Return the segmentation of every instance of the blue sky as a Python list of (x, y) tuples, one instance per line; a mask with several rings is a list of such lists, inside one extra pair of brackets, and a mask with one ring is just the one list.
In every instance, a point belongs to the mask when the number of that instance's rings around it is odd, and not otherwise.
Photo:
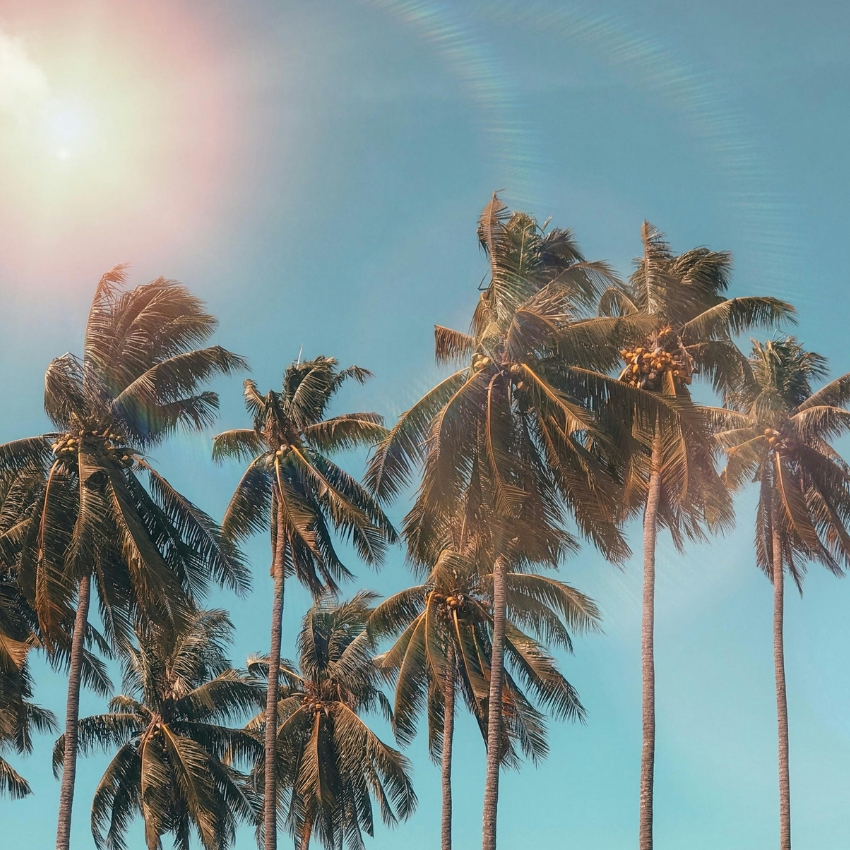
[[(17, 63), (17, 77), (0, 60), (0, 185), (8, 201), (0, 215), (0, 387), (0, 440), (44, 430), (42, 375), (50, 357), (80, 349), (84, 316), (98, 275), (117, 262), (130, 262), (133, 283), (164, 275), (179, 279), (208, 301), (222, 322), (216, 341), (248, 357), (261, 387), (278, 386), (284, 366), (298, 355), (329, 354), (373, 370), (374, 381), (343, 393), (338, 409), (376, 409), (392, 419), (434, 381), (432, 325), (466, 326), (486, 264), (474, 238), (477, 213), (496, 188), (510, 204), (573, 229), (586, 254), (628, 273), (645, 217), (664, 230), (677, 250), (701, 244), (735, 253), (734, 294), (776, 294), (797, 304), (802, 341), (830, 358), (834, 374), (850, 369), (844, 344), (847, 307), (850, 92), (846, 46), (850, 12), (844, 4), (620, 2), (335, 2), (126, 2), (118, 10), (101, 0), (8, 2), (0, 14), (0, 48)], [(657, 617), (658, 716), (656, 834), (658, 848), (773, 847), (778, 833), (770, 585), (752, 563), (753, 497), (743, 495), (734, 533), (678, 556), (664, 537), (660, 544)], [(503, 847), (570, 846), (618, 850), (636, 845), (640, 724), (639, 629), (640, 569), (636, 558), (619, 572), (588, 547), (561, 568), (561, 577), (595, 597), (603, 611), (605, 634), (581, 639), (563, 665), (588, 710), (587, 726), (552, 724), (549, 760), (503, 776), (499, 833)], [(786, 616), (794, 836), (798, 846), (834, 850), (850, 846), (850, 813), (846, 804), (850, 743), (847, 584), (813, 568), (802, 600), (789, 593)], [(53, 839), (59, 787), (49, 770), (50, 741), (43, 737), (21, 768), (36, 792), (28, 801), (0, 803), (9, 846), (48, 847)], [(212, 467), (207, 436), (177, 439), (154, 458), (169, 478), (214, 515), (221, 516), (239, 466)], [(459, 719), (456, 760), (456, 847), (473, 847), (479, 839), (484, 747), (468, 718)], [(415, 818), (395, 834), (380, 828), (370, 847), (433, 848), (439, 835), (439, 777), (420, 740), (410, 750), (420, 802)], [(265, 648), (269, 617), (268, 544), (258, 539), (249, 549), (255, 580), (250, 598), (212, 597), (231, 611), (237, 630), (234, 661)], [(26, 142), (27, 102), (59, 96), (84, 98), (91, 128), (40, 152)], [(80, 762), (73, 846), (91, 848), (87, 809), (106, 758), (93, 756)], [(377, 575), (352, 561), (359, 583), (388, 594), (409, 582), (399, 550)], [(65, 682), (36, 661), (39, 700), (62, 716)], [(238, 380), (222, 382), (222, 429), (245, 423)], [(284, 641), (289, 648), (308, 598), (288, 590)], [(104, 702), (87, 694), (83, 712), (102, 711)], [(238, 846), (254, 846), (246, 829)]]

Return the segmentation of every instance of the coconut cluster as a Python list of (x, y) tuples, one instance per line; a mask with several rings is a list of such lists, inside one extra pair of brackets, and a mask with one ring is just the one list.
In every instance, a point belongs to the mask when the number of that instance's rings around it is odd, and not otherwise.
[(767, 439), (769, 447), (774, 450), (787, 449), (790, 447), (790, 442), (787, 438), (783, 438), (780, 432), (771, 428), (764, 428), (764, 435)]
[(449, 616), (454, 613), (463, 614), (465, 600), (462, 594), (444, 596), (441, 594), (432, 591), (425, 594), (425, 600), (426, 606), (432, 598), (443, 606), (444, 613)]
[[(522, 379), (523, 373), (523, 369), (521, 365), (515, 363), (506, 368), (502, 366), (502, 371), (507, 371), (510, 375), (515, 389), (522, 393), (526, 388), (526, 382)], [(488, 355), (477, 353), (472, 357), (471, 363), (472, 369), (476, 371), (480, 371), (488, 367), (494, 362)]]
[(669, 327), (658, 333), (655, 346), (637, 347), (633, 349), (624, 349), (619, 352), (627, 365), (619, 378), (633, 386), (653, 391), (663, 390), (665, 371), (670, 373), (677, 387), (690, 384), (692, 379), (692, 366), (691, 359), (678, 343), (676, 336)]
[(101, 430), (89, 430), (62, 436), (51, 447), (53, 454), (60, 458), (71, 460), (76, 458), (81, 445), (88, 444), (93, 448), (98, 445), (106, 455), (114, 464), (123, 468), (129, 468), (134, 462), (133, 451), (126, 444), (123, 435), (113, 432), (108, 428)]
[(521, 392), (525, 390), (526, 386), (525, 382), (522, 378), (523, 372), (523, 368), (518, 364), (512, 364), (509, 369), (509, 372), (513, 380), (516, 389)]
[(51, 451), (58, 457), (67, 459), (71, 456), (76, 456), (79, 446), (79, 440), (72, 436), (68, 435), (62, 437), (52, 444)]
[(282, 458), (291, 451), (291, 446), (283, 442), (275, 452), (275, 458)]

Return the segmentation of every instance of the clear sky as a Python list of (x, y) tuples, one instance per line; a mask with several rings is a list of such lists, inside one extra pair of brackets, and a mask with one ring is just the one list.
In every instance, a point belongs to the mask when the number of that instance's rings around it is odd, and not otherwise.
[[(117, 262), (129, 262), (134, 284), (161, 275), (178, 278), (206, 300), (222, 322), (216, 341), (248, 357), (261, 388), (278, 387), (284, 365), (298, 356), (332, 355), (376, 373), (370, 385), (345, 391), (339, 409), (379, 410), (391, 420), (434, 381), (432, 325), (466, 326), (486, 264), (475, 240), (476, 216), (495, 188), (513, 205), (573, 230), (590, 259), (607, 259), (627, 275), (645, 217), (667, 233), (676, 250), (702, 244), (735, 252), (734, 294), (775, 294), (798, 305), (802, 340), (831, 359), (834, 373), (850, 370), (846, 348), (850, 105), (850, 6), (832, 2), (590, 2), (303, 0), (3, 0), (0, 9), (0, 441), (43, 431), (42, 380), (50, 357), (80, 349), (84, 319), (97, 277)], [(737, 531), (678, 557), (665, 537), (660, 544), (657, 616), (658, 719), (656, 824), (657, 848), (748, 850), (776, 846), (778, 829), (770, 584), (752, 563), (753, 497), (739, 499)], [(589, 709), (587, 726), (552, 725), (549, 761), (503, 776), (499, 845), (624, 849), (636, 846), (640, 717), (638, 560), (618, 572), (587, 547), (561, 568), (561, 576), (598, 599), (606, 634), (581, 639), (563, 667)], [(850, 711), (850, 585), (813, 568), (802, 600), (789, 593), (786, 616), (794, 836), (798, 847), (834, 850), (850, 846)], [(21, 767), (36, 792), (24, 802), (0, 801), (4, 847), (52, 847), (58, 796), (45, 736)], [(215, 516), (221, 516), (239, 466), (212, 467), (207, 436), (176, 440), (154, 458), (173, 482)], [(463, 717), (457, 726), (455, 846), (474, 847), (479, 842), (484, 751), (476, 729)], [(369, 847), (423, 849), (438, 846), (440, 781), (420, 739), (411, 749), (420, 810), (399, 833), (380, 829)], [(238, 631), (234, 662), (266, 647), (269, 617), (268, 542), (250, 545), (255, 590), (243, 601), (218, 593), (210, 603), (230, 608)], [(92, 848), (87, 808), (107, 760), (96, 757), (80, 760), (73, 838), (77, 849)], [(387, 594), (409, 582), (399, 549), (378, 575), (351, 561), (360, 582)], [(35, 661), (38, 700), (63, 716), (65, 680)], [(238, 380), (222, 382), (222, 428), (245, 424)], [(288, 590), (284, 644), (290, 649), (307, 596)], [(104, 711), (104, 702), (87, 693), (83, 713)], [(253, 847), (250, 830), (243, 831), (238, 847)]]

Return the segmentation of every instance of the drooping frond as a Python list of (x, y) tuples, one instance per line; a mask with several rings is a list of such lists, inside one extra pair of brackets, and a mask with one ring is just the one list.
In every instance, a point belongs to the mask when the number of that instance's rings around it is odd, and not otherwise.
[(413, 467), (424, 456), (425, 440), (433, 419), (439, 411), (467, 380), (467, 371), (464, 369), (453, 374), (442, 381), (406, 412), (402, 414), (388, 435), (376, 448), (370, 461), (365, 480), (370, 489), (380, 498), (391, 498), (397, 496), (403, 487), (409, 483)]
[(436, 359), (438, 363), (461, 363), (469, 359), (475, 350), (475, 337), (441, 326), (435, 325), (435, 347)]
[(252, 459), (262, 451), (262, 437), (253, 429), (233, 429), (216, 435), (213, 439), (213, 460), (222, 461), (229, 458), (234, 458), (240, 460), (247, 460)]
[(351, 413), (329, 418), (306, 427), (303, 432), (304, 439), (317, 451), (330, 453), (362, 447), (372, 448), (388, 436), (388, 431), (383, 425), (383, 417), (373, 413)]
[(734, 335), (757, 328), (775, 326), (782, 321), (794, 321), (794, 308), (788, 303), (772, 297), (741, 297), (727, 300), (707, 309), (682, 325), (681, 336), (686, 345), (693, 341), (704, 342), (714, 340), (725, 340)]

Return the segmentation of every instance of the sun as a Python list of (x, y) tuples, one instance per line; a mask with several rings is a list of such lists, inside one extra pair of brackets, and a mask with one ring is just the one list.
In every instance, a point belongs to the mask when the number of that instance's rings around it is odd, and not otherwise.
[(82, 153), (92, 145), (95, 137), (96, 122), (93, 112), (81, 99), (52, 99), (45, 106), (42, 118), (41, 139), (42, 144), (48, 153), (62, 161), (68, 161)]

